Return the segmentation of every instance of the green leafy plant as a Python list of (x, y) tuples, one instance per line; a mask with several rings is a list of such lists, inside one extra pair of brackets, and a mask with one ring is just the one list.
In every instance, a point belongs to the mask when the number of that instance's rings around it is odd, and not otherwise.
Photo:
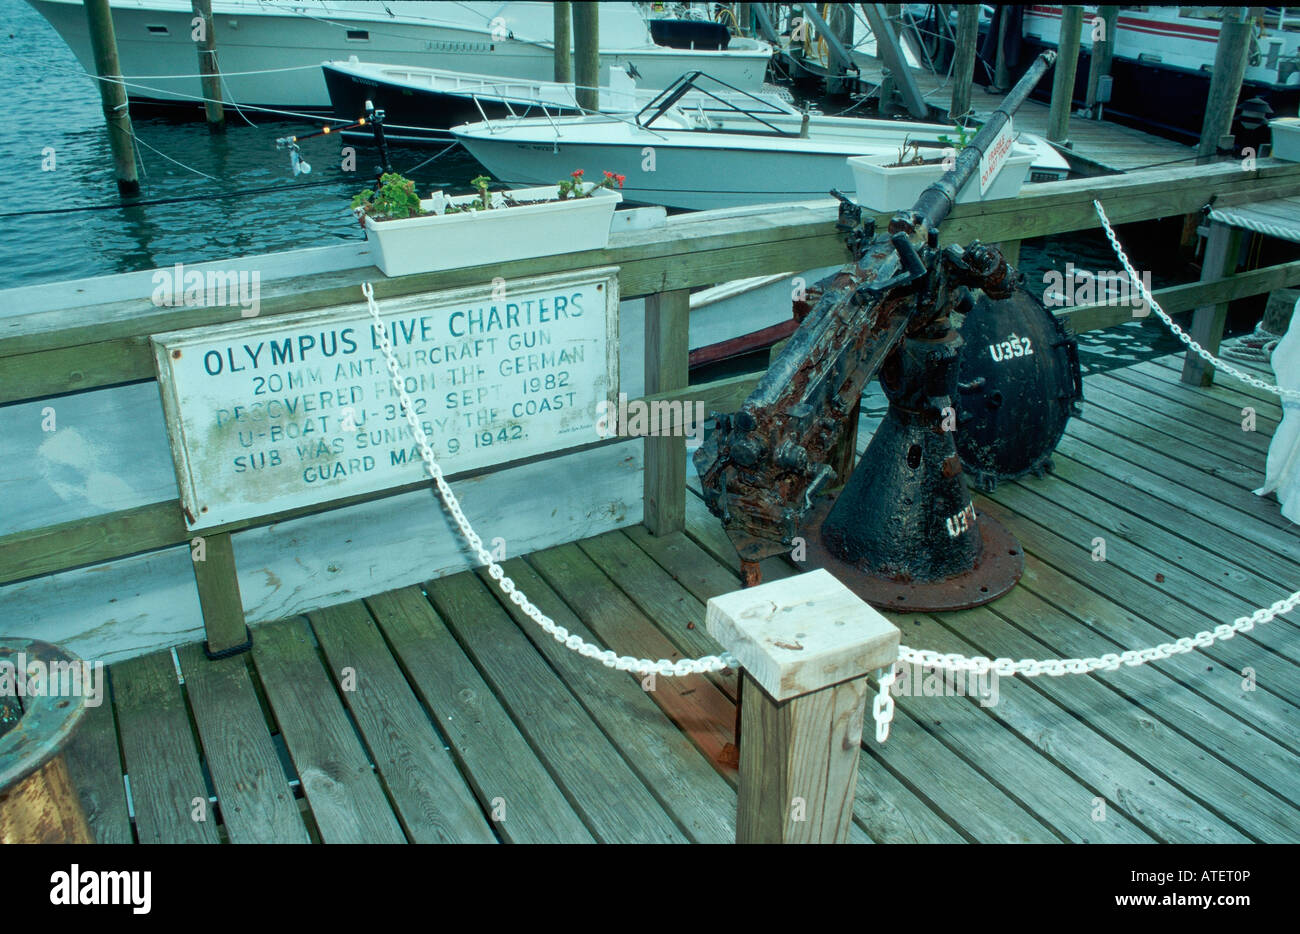
[(559, 200), (563, 200), (590, 197), (597, 188), (622, 188), (627, 176), (604, 170), (604, 179), (599, 183), (586, 188), (582, 178), (584, 174), (584, 169), (576, 169), (571, 174), (571, 178), (557, 183)]
[(365, 189), (352, 198), (351, 207), (361, 220), (367, 215), (378, 221), (398, 219), (420, 216), (426, 212), (421, 209), (414, 182), (397, 173), (386, 173), (381, 176), (379, 190)]
[(973, 137), (973, 133), (969, 132), (967, 127), (959, 126), (958, 129), (959, 133), (958, 138), (954, 140), (951, 136), (944, 134), (938, 137), (939, 141), (949, 146), (958, 152), (962, 151), (969, 143)]

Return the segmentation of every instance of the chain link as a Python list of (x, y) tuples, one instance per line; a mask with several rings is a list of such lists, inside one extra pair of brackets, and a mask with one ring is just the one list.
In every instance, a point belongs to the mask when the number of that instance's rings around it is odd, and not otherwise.
[[(377, 339), (403, 412), (417, 442), (427, 472), (434, 481), (444, 504), (468, 546), (504, 595), (540, 627), (568, 649), (611, 668), (643, 675), (681, 676), (740, 668), (738, 660), (730, 653), (676, 661), (639, 659), (593, 645), (554, 622), (528, 599), (485, 548), (479, 535), (474, 531), (444, 475), (403, 384), (387, 328), (380, 315), (370, 282), (362, 284)], [(1182, 654), (1250, 630), (1300, 606), (1300, 590), (1251, 615), (1197, 634), (1153, 647), (1080, 659), (1016, 660), (1005, 658), (970, 657), (899, 646), (898, 661), (928, 668), (1005, 676), (1058, 676), (1116, 670), (1121, 666), (1136, 666)], [(890, 691), (898, 675), (893, 665), (876, 673), (879, 689), (872, 706), (878, 743), (887, 741), (896, 705)]]
[(1122, 248), (1103, 208), (1099, 201), (1094, 200), (1093, 204), (1114, 251), (1130, 277), (1130, 281), (1148, 305), (1180, 341), (1209, 364), (1241, 381), (1290, 401), (1300, 401), (1300, 391), (1274, 385), (1237, 369), (1230, 364), (1216, 357), (1182, 330), (1159, 305), (1140, 279)]
[(370, 282), (362, 284), (378, 343), (384, 355), (393, 386), (398, 393), (402, 410), (417, 442), (426, 471), (436, 484), (440, 497), (468, 546), (504, 595), (541, 628), (571, 651), (600, 662), (607, 667), (643, 675), (681, 676), (739, 668), (738, 660), (729, 653), (679, 660), (662, 659), (655, 661), (618, 655), (614, 652), (589, 643), (553, 621), (530, 601), (497, 563), (467, 519), (453, 491), (445, 478), (403, 383), (387, 328), (381, 318)]

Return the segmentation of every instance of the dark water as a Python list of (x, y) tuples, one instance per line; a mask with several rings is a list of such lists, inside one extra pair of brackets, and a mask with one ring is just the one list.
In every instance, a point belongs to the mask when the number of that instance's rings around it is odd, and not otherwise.
[[(274, 147), (278, 137), (312, 131), (319, 123), (290, 121), (249, 125), (233, 109), (227, 110), (227, 134), (211, 137), (204, 124), (173, 123), (159, 118), (134, 118), (134, 131), (140, 144), (142, 201), (181, 199), (173, 204), (119, 205), (96, 82), (88, 77), (56, 32), (24, 0), (0, 0), (0, 152), (9, 199), (0, 213), (0, 288), (274, 251), (325, 245), (362, 236), (348, 209), (348, 199), (373, 179), (374, 157), (359, 147), (355, 174), (340, 170), (342, 139), (332, 135), (302, 142), (302, 152), (314, 171), (294, 179), (287, 152)], [(454, 150), (413, 174), (420, 188), (433, 187), (467, 191), (478, 164), (461, 150)], [(392, 149), (393, 165), (401, 172), (428, 158), (434, 152), (398, 148)], [(56, 170), (42, 171), (42, 150), (53, 147)], [(102, 208), (47, 215), (43, 211), (92, 206)], [(160, 153), (211, 177), (204, 177), (171, 162)]]
[[(293, 177), (288, 153), (275, 147), (277, 137), (314, 131), (321, 123), (310, 120), (249, 124), (232, 108), (227, 111), (228, 133), (212, 137), (204, 125), (137, 116), (133, 122), (141, 165), (142, 203), (127, 207), (118, 202), (97, 88), (55, 31), (24, 0), (0, 0), (0, 152), (9, 199), (0, 214), (0, 288), (329, 244), (362, 236), (347, 206), (351, 196), (374, 178), (374, 150), (357, 146), (357, 172), (342, 171), (340, 149), (348, 143), (333, 135), (301, 142), (303, 156), (314, 168), (309, 175)], [(1111, 270), (1119, 267), (1100, 234), (1079, 233), (1025, 242), (1020, 263), (1032, 287), (1049, 268), (1061, 269), (1068, 260), (1085, 269)], [(393, 167), (416, 180), (419, 188), (464, 191), (481, 169), (465, 151), (456, 148), (419, 168), (436, 150), (393, 148)], [(1142, 355), (1176, 349), (1160, 326), (1133, 326), (1095, 333), (1086, 351), (1117, 363), (1129, 349)], [(1134, 236), (1130, 248), (1138, 268), (1146, 267), (1145, 238)], [(44, 148), (54, 149), (55, 171), (41, 171)], [(1153, 277), (1156, 288), (1174, 281), (1157, 272)]]

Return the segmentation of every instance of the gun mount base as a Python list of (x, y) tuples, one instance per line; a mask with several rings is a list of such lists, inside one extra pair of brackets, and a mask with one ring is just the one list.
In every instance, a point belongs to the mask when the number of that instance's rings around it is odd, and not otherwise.
[(1019, 580), (1023, 571), (1023, 552), (1017, 540), (1002, 524), (983, 513), (976, 512), (982, 543), (981, 550), (970, 570), (936, 581), (907, 580), (883, 575), (844, 560), (833, 554), (822, 539), (821, 528), (839, 494), (822, 497), (808, 517), (801, 534), (806, 544), (806, 560), (797, 563), (803, 571), (824, 568), (865, 601), (880, 610), (941, 611), (964, 609), (985, 604), (1009, 592)]

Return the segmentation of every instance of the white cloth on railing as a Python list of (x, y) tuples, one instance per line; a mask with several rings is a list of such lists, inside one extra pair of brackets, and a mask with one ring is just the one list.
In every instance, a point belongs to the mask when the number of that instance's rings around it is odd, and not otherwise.
[[(1282, 515), (1296, 523), (1300, 523), (1300, 402), (1281, 400), (1283, 418), (1270, 444), (1266, 464), (1265, 484), (1255, 493), (1262, 496), (1274, 491), (1280, 503)], [(1277, 385), (1287, 389), (1300, 390), (1300, 301), (1297, 301), (1287, 332), (1273, 352), (1271, 359)]]

